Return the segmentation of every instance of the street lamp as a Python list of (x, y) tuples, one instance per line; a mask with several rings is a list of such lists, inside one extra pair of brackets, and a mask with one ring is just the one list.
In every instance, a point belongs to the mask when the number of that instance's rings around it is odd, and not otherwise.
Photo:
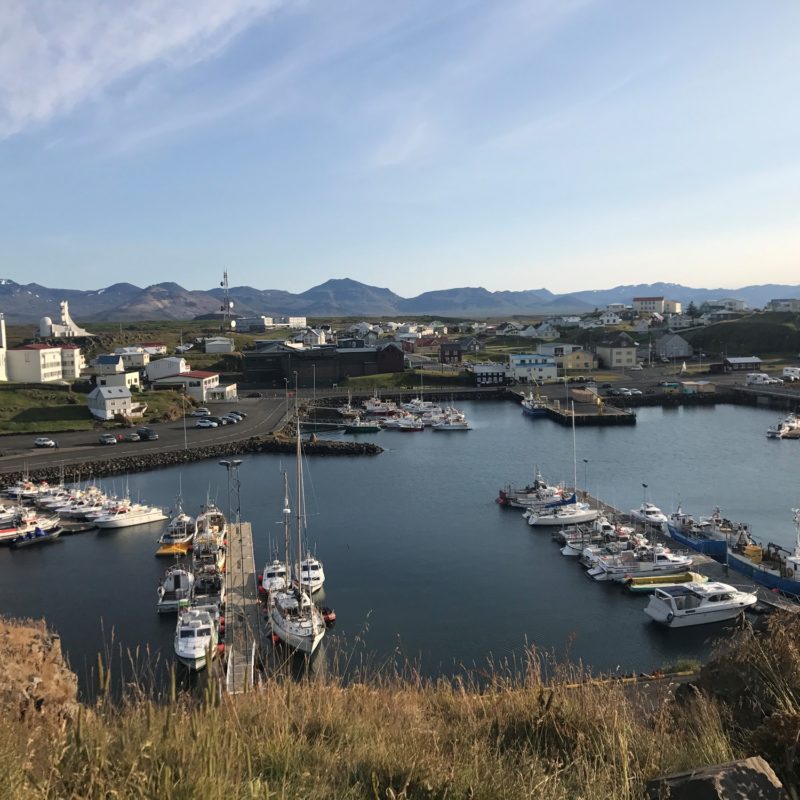
[(584, 468), (584, 490), (585, 498), (588, 498), (588, 459), (583, 458)]
[(288, 391), (289, 379), (286, 377), (284, 377), (285, 387), (285, 415), (288, 419), (289, 407), (289, 400)]

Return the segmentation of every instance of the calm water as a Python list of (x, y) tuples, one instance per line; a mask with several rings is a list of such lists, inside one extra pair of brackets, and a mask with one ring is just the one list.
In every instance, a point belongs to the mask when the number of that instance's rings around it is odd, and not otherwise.
[[(626, 595), (617, 587), (590, 582), (575, 562), (560, 555), (549, 534), (531, 530), (518, 512), (501, 509), (493, 501), (501, 484), (527, 482), (537, 463), (548, 481), (573, 480), (572, 432), (545, 419), (529, 420), (512, 403), (462, 403), (475, 429), (465, 434), (384, 432), (374, 437), (387, 451), (377, 458), (314, 458), (308, 461), (306, 489), (310, 537), (325, 565), (327, 600), (339, 617), (334, 635), (348, 653), (371, 654), (374, 663), (412, 659), (429, 675), (457, 673), (463, 666), (481, 668), (490, 660), (519, 659), (527, 642), (568, 654), (599, 670), (646, 671), (682, 656), (704, 656), (715, 629), (664, 631), (648, 622), (642, 610), (647, 600)], [(719, 504), (727, 517), (751, 521), (757, 535), (787, 545), (792, 544), (791, 507), (800, 504), (798, 469), (800, 442), (767, 440), (764, 433), (777, 413), (724, 406), (716, 408), (642, 409), (635, 427), (577, 430), (578, 484), (624, 510), (641, 503), (646, 482), (648, 498), (669, 512), (681, 501), (685, 510), (704, 515)], [(0, 550), (0, 608), (8, 615), (45, 618), (59, 633), (85, 688), (98, 653), (109, 647), (139, 649), (139, 665), (162, 659), (171, 664), (174, 617), (155, 614), (155, 590), (166, 563), (153, 557), (160, 524), (99, 534), (90, 531), (40, 549)], [(259, 570), (280, 530), (281, 468), (293, 469), (293, 461), (276, 455), (245, 456), (241, 469), (241, 518), (253, 521)], [(186, 509), (195, 514), (207, 494), (228, 509), (227, 477), (224, 468), (212, 462), (129, 477), (129, 494), (155, 504), (172, 505), (181, 479)], [(105, 487), (124, 491), (124, 478)]]

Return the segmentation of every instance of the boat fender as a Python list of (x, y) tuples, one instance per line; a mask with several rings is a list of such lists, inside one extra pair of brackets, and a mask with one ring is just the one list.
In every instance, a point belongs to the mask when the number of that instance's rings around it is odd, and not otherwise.
[(794, 577), (794, 571), (791, 567), (787, 567), (786, 570), (786, 576), (790, 578)]
[(674, 618), (674, 614), (671, 612), (669, 612), (666, 617), (666, 619), (667, 623), (671, 623)]

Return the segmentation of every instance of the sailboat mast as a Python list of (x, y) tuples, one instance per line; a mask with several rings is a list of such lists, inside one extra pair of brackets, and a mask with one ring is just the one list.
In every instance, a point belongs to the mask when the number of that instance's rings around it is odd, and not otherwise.
[(289, 591), (290, 577), (289, 536), (289, 530), (290, 522), (289, 518), (291, 513), (289, 505), (288, 486), (288, 476), (286, 471), (283, 472), (284, 488), (284, 501), (283, 516), (284, 538), (284, 551), (286, 575), (286, 590)]
[(576, 442), (575, 419), (574, 400), (571, 404), (572, 425), (573, 443), (573, 458), (574, 478), (573, 485), (575, 494), (577, 495), (577, 465)]
[(297, 510), (296, 515), (297, 537), (297, 568), (298, 574), (297, 578), (301, 594), (303, 590), (302, 579), (302, 517), (303, 493), (302, 472), (301, 429), (298, 404), (297, 399), (297, 375), (295, 372), (295, 404), (296, 426), (296, 476), (297, 494), (296, 498)]

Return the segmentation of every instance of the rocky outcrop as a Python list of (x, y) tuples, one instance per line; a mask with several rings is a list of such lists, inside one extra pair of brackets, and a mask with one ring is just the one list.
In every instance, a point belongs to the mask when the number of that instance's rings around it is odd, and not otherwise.
[(46, 721), (58, 726), (77, 711), (77, 679), (67, 666), (61, 650), (60, 637), (47, 629), (43, 621), (29, 621), (19, 622), (0, 619), (0, 683), (0, 718), (7, 720)]
[(756, 800), (790, 800), (776, 774), (764, 759), (758, 756), (725, 764), (697, 769), (653, 779), (647, 783), (647, 792), (649, 800)]

